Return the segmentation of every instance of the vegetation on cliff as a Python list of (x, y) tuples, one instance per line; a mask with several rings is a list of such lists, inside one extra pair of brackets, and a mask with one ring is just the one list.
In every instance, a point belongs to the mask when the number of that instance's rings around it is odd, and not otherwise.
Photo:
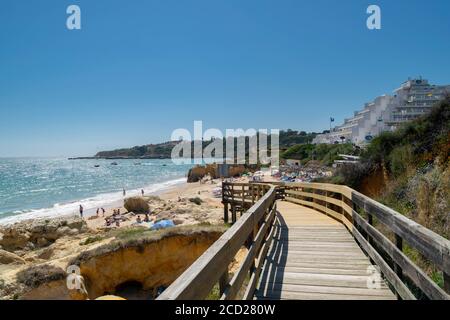
[(293, 146), (289, 148), (281, 154), (281, 157), (285, 159), (291, 159), (300, 160), (300, 164), (305, 164), (311, 160), (315, 160), (319, 161), (324, 165), (328, 166), (332, 165), (334, 161), (340, 158), (338, 154), (359, 155), (361, 150), (349, 143), (343, 144), (336, 144), (332, 145), (328, 144), (312, 144), (308, 143), (306, 144), (298, 144)]
[[(110, 151), (102, 151), (96, 154), (95, 157), (104, 158), (162, 158), (167, 159), (171, 158), (171, 153), (174, 146), (178, 144), (178, 141), (169, 141), (164, 143), (139, 146), (128, 148), (118, 149)], [(284, 150), (296, 144), (311, 143), (311, 142), (317, 134), (315, 133), (307, 133), (303, 131), (297, 131), (289, 129), (285, 131), (280, 131), (279, 139), (280, 149)], [(209, 145), (212, 141), (202, 141), (203, 148)], [(248, 136), (246, 139), (246, 156), (248, 153)], [(238, 144), (235, 138), (235, 150)], [(226, 144), (226, 139), (223, 139), (224, 147)], [(268, 147), (270, 148), (270, 137)]]
[(109, 151), (102, 151), (96, 154), (95, 157), (104, 158), (157, 158), (170, 158), (172, 149), (178, 142), (165, 142), (158, 144), (152, 144), (141, 146), (137, 146), (130, 148), (126, 148)]
[(375, 138), (362, 153), (360, 164), (343, 168), (334, 179), (360, 190), (363, 182), (377, 174), (383, 174), (387, 177), (385, 185), (381, 189), (378, 196), (378, 200), (415, 220), (419, 223), (448, 238), (450, 238), (450, 97), (435, 106), (430, 113), (414, 121), (407, 123), (394, 132), (386, 132)]
[[(378, 185), (374, 194), (367, 194), (371, 197), (446, 238), (450, 239), (450, 96), (434, 106), (431, 112), (415, 120), (405, 124), (393, 132), (385, 132), (374, 139), (361, 154), (361, 162), (356, 165), (346, 166), (340, 169), (334, 177), (332, 182), (346, 184), (364, 193), (370, 193), (367, 187), (373, 185)], [(443, 285), (442, 273), (434, 268), (419, 252), (405, 245), (404, 251), (414, 262), (418, 264), (441, 286)], [(381, 225), (376, 220), (374, 224)]]

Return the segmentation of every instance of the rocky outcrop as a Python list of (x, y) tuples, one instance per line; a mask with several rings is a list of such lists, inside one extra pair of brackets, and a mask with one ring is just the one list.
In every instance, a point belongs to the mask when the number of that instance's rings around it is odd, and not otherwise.
[[(169, 285), (205, 251), (225, 230), (224, 226), (196, 225), (194, 226), (181, 226), (155, 231), (137, 227), (127, 228), (112, 232), (113, 236), (88, 245), (81, 245), (88, 235), (82, 235), (72, 238), (61, 238), (48, 247), (33, 251), (26, 252), (22, 257), (6, 251), (0, 251), (0, 261), (11, 264), (0, 264), (0, 299), (63, 300), (77, 300), (94, 299), (104, 295), (113, 294), (129, 299), (151, 299)], [(76, 273), (76, 280), (82, 285), (74, 288), (67, 273), (77, 270), (78, 265), (80, 273)], [(137, 287), (137, 292), (130, 294)], [(43, 258), (51, 258), (45, 262)]]
[(126, 198), (124, 201), (124, 206), (127, 211), (137, 213), (149, 213), (150, 209), (148, 202), (144, 197), (129, 197), (131, 198)]
[[(197, 166), (190, 169), (188, 173), (188, 177), (187, 182), (192, 183), (197, 182), (204, 178), (208, 176), (214, 179), (220, 178), (219, 165), (215, 164), (208, 164), (204, 166)], [(246, 170), (244, 165), (227, 165), (227, 172), (225, 177), (234, 177), (243, 174)]]
[(58, 239), (65, 236), (71, 236), (88, 231), (87, 230), (87, 226), (84, 220), (78, 217), (71, 217), (65, 218), (43, 220), (25, 221), (1, 228), (0, 231), (0, 247), (5, 250), (12, 252), (22, 250), (33, 250), (33, 249), (45, 247), (53, 243)]
[(17, 278), (18, 283), (22, 285), (22, 292), (20, 295), (20, 300), (84, 300), (87, 298), (87, 294), (82, 286), (80, 290), (74, 289), (69, 289), (67, 278), (67, 274), (63, 269), (50, 265), (45, 264), (30, 267), (18, 273)]
[(197, 166), (190, 169), (188, 173), (188, 177), (187, 182), (190, 183), (198, 182), (199, 181), (204, 177), (208, 175), (214, 179), (217, 175), (217, 170), (216, 165), (207, 165), (205, 166)]
[(26, 264), (26, 262), (24, 259), (17, 255), (13, 253), (3, 250), (0, 249), (0, 264), (6, 264), (4, 265), (11, 264)]
[(116, 292), (116, 288), (131, 281), (141, 283), (143, 290), (156, 290), (161, 287), (167, 287), (213, 243), (218, 239), (223, 232), (223, 228), (201, 227), (189, 228), (166, 231), (160, 235), (156, 233), (152, 236), (104, 246), (89, 252), (85, 252), (71, 263), (79, 266), (85, 281), (90, 300), (91, 299)]

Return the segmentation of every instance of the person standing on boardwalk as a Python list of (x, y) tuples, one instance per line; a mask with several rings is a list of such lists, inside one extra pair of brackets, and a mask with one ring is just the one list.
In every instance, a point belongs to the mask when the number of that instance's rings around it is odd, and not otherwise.
[(82, 219), (83, 217), (83, 213), (84, 209), (82, 205), (79, 206), (79, 212)]

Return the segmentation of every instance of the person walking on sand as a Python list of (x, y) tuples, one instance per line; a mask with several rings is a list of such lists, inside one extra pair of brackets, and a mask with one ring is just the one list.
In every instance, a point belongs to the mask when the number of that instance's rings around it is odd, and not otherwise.
[(124, 187), (123, 189), (123, 195), (125, 198), (126, 195), (126, 191)]
[(105, 209), (103, 208), (101, 208), (102, 211), (102, 215), (104, 218), (105, 214)]
[(99, 215), (99, 208), (97, 208), (96, 213), (97, 218)]
[(142, 188), (141, 191), (142, 196), (144, 196), (144, 190)]
[(79, 212), (82, 219), (83, 217), (83, 213), (84, 209), (82, 205), (79, 206)]

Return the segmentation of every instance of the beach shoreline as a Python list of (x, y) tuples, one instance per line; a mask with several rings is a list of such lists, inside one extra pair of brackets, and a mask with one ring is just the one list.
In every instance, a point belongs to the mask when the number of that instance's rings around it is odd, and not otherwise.
[[(184, 177), (154, 184), (146, 187), (127, 190), (124, 197), (121, 192), (116, 192), (118, 197), (114, 200), (107, 200), (90, 207), (86, 207), (83, 202), (102, 195), (98, 195), (87, 199), (69, 202), (72, 207), (72, 211), (60, 214), (58, 212), (47, 215), (28, 217), (27, 213), (0, 219), (0, 227), (5, 227), (17, 224), (26, 224), (38, 220), (49, 220), (75, 217), (79, 217), (79, 205), (82, 204), (84, 208), (83, 218), (91, 230), (97, 230), (105, 227), (105, 218), (111, 217), (116, 210), (120, 210), (121, 213), (127, 213), (124, 204), (125, 199), (132, 197), (142, 197), (141, 190), (144, 190), (144, 197), (157, 197), (173, 206), (175, 210), (182, 204), (177, 203), (182, 199), (184, 200), (198, 197), (203, 201), (205, 206), (211, 209), (212, 222), (219, 223), (222, 215), (218, 213), (222, 208), (221, 198), (215, 198), (213, 195), (213, 189), (221, 186), (221, 179), (214, 179), (203, 182), (188, 183), (186, 177)], [(248, 182), (248, 177), (233, 179), (238, 182)], [(264, 172), (264, 179), (267, 181), (271, 180), (269, 172)], [(135, 221), (129, 221), (120, 225), (120, 227), (125, 227), (131, 225)], [(152, 204), (150, 202), (150, 210), (153, 212)], [(102, 208), (105, 209), (105, 213), (102, 212)], [(99, 211), (98, 217), (97, 210)], [(45, 210), (51, 210), (51, 208)]]
[[(139, 188), (134, 188), (131, 190), (127, 190), (124, 198), (121, 191), (94, 195), (90, 197), (82, 199), (69, 201), (64, 203), (55, 203), (52, 207), (30, 210), (14, 215), (7, 216), (0, 219), (0, 226), (6, 226), (33, 220), (52, 219), (79, 216), (79, 204), (83, 205), (84, 209), (84, 217), (87, 218), (96, 214), (96, 210), (102, 208), (108, 211), (111, 211), (115, 208), (123, 208), (123, 202), (125, 198), (141, 195), (141, 190), (145, 190), (145, 195), (157, 195), (162, 194), (172, 189), (176, 189), (178, 186), (187, 185), (187, 178), (183, 177), (170, 180), (149, 185)], [(96, 200), (99, 198), (108, 198), (109, 196), (115, 199)], [(95, 201), (95, 207), (90, 203)]]

